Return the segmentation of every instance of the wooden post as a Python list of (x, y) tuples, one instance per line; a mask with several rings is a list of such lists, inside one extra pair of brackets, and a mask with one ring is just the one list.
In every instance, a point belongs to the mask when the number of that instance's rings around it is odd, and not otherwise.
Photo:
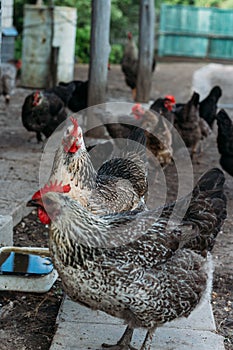
[(88, 106), (99, 104), (105, 102), (107, 81), (108, 62), (110, 50), (109, 38), (110, 24), (110, 18), (111, 0), (92, 0), (92, 13), (91, 36), (91, 46), (90, 59), (89, 78), (88, 101)]
[(138, 66), (137, 87), (137, 93), (136, 100), (139, 102), (148, 102), (150, 97), (151, 84), (152, 72), (152, 66), (154, 55), (154, 43), (155, 17), (154, 0), (140, 0), (140, 4), (139, 43), (139, 62)]
[(55, 48), (53, 47), (54, 35), (54, 29), (55, 25), (54, 20), (54, 9), (55, 11), (54, 4), (54, 0), (50, 0), (50, 4), (48, 7), (48, 12), (49, 10), (51, 24), (50, 25), (51, 34), (50, 43), (50, 58), (49, 67), (48, 84), (46, 84), (50, 87), (54, 87), (57, 83), (57, 65), (59, 48)]
[[(0, 66), (1, 64), (2, 52), (2, 48), (1, 50), (2, 46), (2, 1), (0, 0)], [(0, 71), (0, 77), (1, 75), (1, 69)]]

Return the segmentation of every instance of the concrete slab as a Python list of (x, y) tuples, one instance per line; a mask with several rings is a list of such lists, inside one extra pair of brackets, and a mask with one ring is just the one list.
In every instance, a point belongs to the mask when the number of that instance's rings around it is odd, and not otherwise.
[(22, 180), (31, 182), (33, 178), (34, 180), (35, 178), (34, 182), (38, 177), (38, 168), (32, 167), (31, 169), (29, 162), (24, 159), (21, 164), (19, 168), (18, 163), (20, 161), (18, 161), (11, 159), (0, 159), (0, 176), (1, 180), (8, 180), (9, 178), (13, 180)]
[[(90, 311), (89, 309), (74, 302), (67, 297), (64, 300), (60, 311), (59, 320), (70, 322), (74, 322), (81, 323), (83, 322), (88, 323), (92, 323), (97, 317), (101, 315), (101, 322), (109, 324), (122, 324), (122, 321), (116, 318), (109, 316), (105, 313), (100, 311)], [(188, 318), (183, 318), (169, 323), (164, 327), (173, 327), (183, 329), (187, 328), (203, 330), (208, 330), (215, 331), (216, 329), (210, 302), (207, 300), (202, 304), (196, 308)]]
[(20, 222), (23, 217), (27, 215), (31, 212), (31, 208), (26, 208), (26, 202), (30, 199), (32, 195), (38, 188), (37, 182), (31, 182), (19, 180), (15, 180), (0, 180), (0, 211), (1, 215), (11, 215), (13, 220), (13, 226)]
[[(122, 321), (107, 315), (105, 313), (92, 311), (74, 302), (65, 297), (58, 319), (58, 328), (52, 343), (50, 350), (94, 350), (101, 349), (102, 342), (112, 343), (116, 342), (121, 336), (125, 328)], [(194, 313), (187, 319), (173, 322), (158, 329), (155, 334), (153, 342), (152, 349), (161, 350), (185, 350), (189, 349), (194, 350), (210, 350), (214, 349), (219, 350), (224, 350), (223, 338), (214, 333), (215, 326), (209, 302), (205, 302), (201, 308)], [(145, 330), (136, 330), (133, 339), (132, 345), (139, 349), (145, 336)], [(202, 316), (200, 319), (200, 313)]]
[(12, 216), (14, 226), (20, 222), (23, 217), (30, 213), (31, 208), (27, 208), (25, 204), (31, 197), (34, 191), (38, 189), (39, 167), (42, 149), (42, 145), (38, 145), (35, 140), (34, 144), (27, 143), (28, 134), (21, 124), (18, 127), (16, 121), (12, 122), (10, 127), (5, 125), (9, 118), (13, 118), (10, 113), (9, 117), (6, 111), (6, 115), (2, 116), (2, 120), (3, 126), (0, 131), (0, 214)]
[[(120, 338), (125, 328), (121, 320), (107, 315), (105, 313), (93, 311), (76, 303), (72, 302), (69, 298), (65, 298), (58, 318), (58, 327), (51, 346), (50, 350), (71, 350), (75, 349), (80, 350), (94, 350), (101, 349), (101, 344), (104, 342), (114, 343)], [(215, 325), (210, 304), (207, 300), (191, 314), (189, 318), (171, 322), (158, 329), (155, 334), (152, 349), (169, 350), (175, 349), (178, 350), (185, 350), (189, 349), (198, 350), (211, 350), (214, 348), (217, 350), (224, 350), (223, 338), (215, 334)], [(145, 330), (136, 330), (132, 344), (139, 349), (145, 335)]]
[(0, 215), (0, 246), (9, 246), (13, 245), (13, 223), (12, 216), (8, 215)]

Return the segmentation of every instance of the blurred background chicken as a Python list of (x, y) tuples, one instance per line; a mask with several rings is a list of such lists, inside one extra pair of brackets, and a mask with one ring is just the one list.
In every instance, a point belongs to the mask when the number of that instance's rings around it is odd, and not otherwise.
[(171, 163), (173, 154), (172, 143), (172, 135), (170, 130), (170, 126), (162, 116), (154, 111), (150, 109), (146, 110), (139, 104), (134, 104), (136, 105), (132, 108), (132, 112), (134, 116), (138, 121), (141, 128), (145, 130), (146, 142), (147, 149), (151, 152), (149, 155), (149, 159), (154, 160), (153, 157), (157, 160), (162, 167), (164, 167)]
[(197, 161), (197, 156), (198, 146), (200, 145), (200, 141), (204, 138), (208, 136), (210, 132), (210, 128), (204, 119), (200, 118), (199, 113), (199, 93), (194, 92), (190, 99), (187, 103), (183, 104), (177, 104), (175, 111), (175, 116), (174, 125), (176, 129), (179, 133), (183, 140), (185, 144), (190, 150), (191, 157), (194, 161), (194, 155)]
[[(132, 89), (132, 93), (133, 99), (134, 101), (136, 98), (136, 85), (137, 81), (138, 65), (138, 49), (131, 32), (129, 32), (127, 36), (127, 40), (128, 40), (125, 46), (122, 60), (121, 65), (122, 72), (124, 73), (125, 79), (126, 84)], [(151, 70), (154, 72), (156, 66), (156, 62), (154, 57)]]
[(208, 95), (200, 102), (199, 107), (199, 111), (200, 117), (204, 119), (212, 130), (214, 122), (215, 121), (217, 112), (217, 105), (219, 100), (222, 95), (222, 90), (220, 86), (214, 86), (210, 91)]
[(224, 109), (221, 109), (216, 116), (218, 128), (217, 143), (218, 150), (220, 154), (220, 164), (225, 171), (232, 176), (233, 176), (233, 123), (231, 119)]
[(18, 77), (18, 73), (21, 68), (22, 64), (21, 60), (11, 60), (6, 63), (1, 63), (0, 66), (0, 94), (4, 96), (5, 102), (7, 104), (9, 104), (11, 96), (13, 93), (16, 85), (16, 81)]
[(59, 86), (63, 86), (68, 88), (69, 90), (69, 86), (73, 86), (71, 95), (67, 104), (67, 107), (73, 112), (77, 112), (88, 107), (88, 81), (74, 80), (72, 81), (66, 83), (64, 82), (59, 82)]
[(159, 98), (157, 99), (151, 104), (150, 109), (155, 111), (164, 117), (172, 124), (174, 123), (174, 117), (175, 119), (174, 112), (174, 111), (176, 103), (175, 97), (172, 95), (167, 95), (163, 98)]
[(52, 88), (42, 91), (38, 90), (28, 95), (25, 99), (22, 107), (21, 116), (23, 125), (28, 131), (32, 131), (36, 132), (37, 141), (41, 143), (42, 139), (42, 133), (47, 139), (61, 123), (66, 120), (67, 114), (66, 107), (70, 99), (75, 88), (75, 85), (70, 84), (66, 86), (56, 86)]

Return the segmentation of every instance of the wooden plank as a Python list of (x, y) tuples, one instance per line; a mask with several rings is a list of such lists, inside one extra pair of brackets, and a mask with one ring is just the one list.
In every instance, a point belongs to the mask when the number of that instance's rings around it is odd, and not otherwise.
[[(1, 0), (0, 1), (0, 63), (1, 65), (2, 51), (1, 53), (2, 41), (2, 4)], [(1, 70), (0, 72), (0, 77), (1, 75)]]
[(138, 66), (137, 87), (137, 92), (136, 97), (137, 101), (142, 102), (148, 102), (150, 98), (151, 82), (152, 72), (151, 74), (152, 65), (154, 54), (154, 41), (155, 19), (154, 0), (140, 0), (140, 19), (139, 42), (139, 62)]

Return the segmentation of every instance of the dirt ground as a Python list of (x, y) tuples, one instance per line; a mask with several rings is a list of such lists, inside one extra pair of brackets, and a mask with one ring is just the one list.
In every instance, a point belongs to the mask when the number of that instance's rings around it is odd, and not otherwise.
[[(2, 350), (48, 350), (50, 346), (56, 326), (56, 317), (63, 294), (59, 279), (49, 292), (44, 294), (22, 293), (0, 293), (0, 341)], [(213, 252), (215, 264), (215, 268), (212, 299), (212, 304), (218, 333), (225, 337), (225, 346), (227, 350), (233, 349), (233, 237), (232, 233), (233, 219), (232, 215), (233, 209), (233, 179), (226, 174), (226, 192), (228, 200), (228, 216), (222, 232), (219, 236)], [(153, 79), (151, 99), (168, 94), (174, 94), (179, 102), (184, 102), (190, 97), (193, 72), (206, 63), (178, 63), (168, 62), (166, 63), (158, 63)], [(48, 229), (39, 222), (34, 212), (19, 223), (14, 229), (14, 244), (20, 246), (47, 246)], [(119, 66), (112, 66), (108, 78), (108, 100), (115, 100), (132, 102), (130, 90), (126, 86)], [(219, 166), (218, 160), (219, 158), (216, 146), (216, 130), (206, 141), (204, 145), (204, 151), (199, 160), (199, 164), (194, 164), (194, 176), (196, 180), (203, 172), (212, 167)], [(18, 87), (12, 99), (9, 116), (15, 115), (19, 121), (23, 100), (29, 91)], [(165, 171), (169, 189), (168, 201), (174, 199), (176, 194), (176, 185), (174, 179), (174, 169), (171, 164)], [(87, 66), (76, 66), (75, 79), (87, 79)], [(25, 138), (20, 138), (21, 144), (29, 148), (28, 138), (34, 139), (33, 135), (29, 136), (22, 128), (22, 134)], [(4, 114), (3, 106), (0, 113)], [(38, 147), (32, 142), (33, 147)], [(0, 121), (1, 126), (5, 124)], [(14, 146), (17, 146), (19, 139)]]

